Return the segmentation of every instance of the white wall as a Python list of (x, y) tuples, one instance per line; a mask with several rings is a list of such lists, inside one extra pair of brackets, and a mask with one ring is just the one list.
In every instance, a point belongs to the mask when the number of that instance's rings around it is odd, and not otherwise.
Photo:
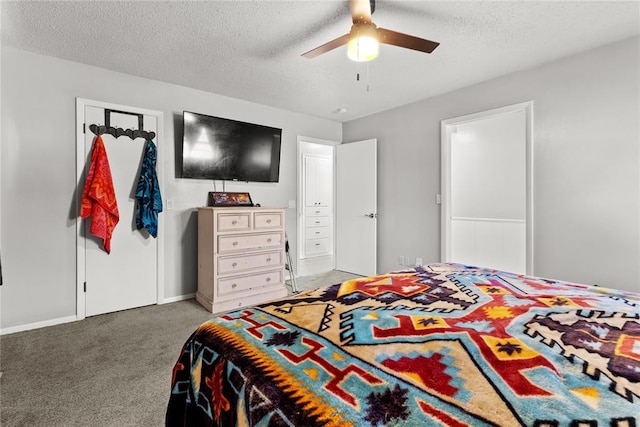
[(378, 270), (395, 270), (397, 255), (424, 257), (425, 262), (440, 260), (440, 207), (435, 204), (435, 194), (440, 191), (440, 121), (446, 119), (530, 100), (534, 100), (534, 273), (541, 276), (631, 290), (640, 291), (640, 38), (633, 38), (525, 71), (512, 74), (439, 96), (346, 123), (343, 128), (344, 142), (377, 137), (379, 150), (379, 211)]
[[(165, 180), (162, 190), (164, 201), (173, 200), (173, 209), (160, 214), (164, 222), (165, 276), (165, 299), (196, 292), (196, 218), (193, 207), (205, 205), (207, 193), (214, 190), (212, 182), (175, 178), (175, 150), (181, 148), (181, 143), (182, 111), (186, 110), (283, 128), (280, 176), (279, 184), (227, 183), (227, 191), (249, 191), (254, 201), (265, 206), (287, 206), (288, 200), (296, 200), (296, 156), (298, 135), (341, 141), (340, 123), (151, 80), (9, 48), (3, 47), (1, 78), (2, 136), (1, 181), (2, 207), (1, 240), (4, 285), (0, 290), (0, 325), (3, 329), (76, 316), (76, 241), (75, 98), (78, 97), (163, 111), (165, 140), (160, 142), (159, 161), (164, 162)], [(296, 230), (295, 210), (287, 211), (287, 229), (295, 254)], [(223, 189), (218, 180), (217, 190)]]

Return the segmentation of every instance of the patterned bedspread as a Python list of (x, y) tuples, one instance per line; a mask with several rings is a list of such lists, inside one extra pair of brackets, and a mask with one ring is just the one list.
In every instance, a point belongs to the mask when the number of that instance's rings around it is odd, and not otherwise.
[(435, 264), (410, 270), (354, 280), (221, 315), (201, 325), (186, 342), (174, 368), (171, 393), (166, 416), (167, 425), (266, 426), (484, 426), (640, 426), (640, 294), (524, 276), (453, 264)]

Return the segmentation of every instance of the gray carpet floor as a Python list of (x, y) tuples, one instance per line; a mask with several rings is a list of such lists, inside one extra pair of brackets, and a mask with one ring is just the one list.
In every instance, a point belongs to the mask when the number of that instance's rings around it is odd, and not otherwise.
[[(10, 426), (162, 426), (170, 390), (172, 368), (184, 343), (197, 326), (213, 316), (194, 300), (145, 307), (87, 318), (81, 321), (7, 335), (0, 337), (0, 425)], [(334, 271), (320, 275), (295, 279), (300, 290), (309, 289), (337, 283), (358, 276)]]
[[(331, 271), (311, 276), (299, 277), (295, 279), (298, 290), (307, 290), (343, 282), (343, 281), (352, 279), (360, 276), (345, 272), (334, 270)], [(290, 281), (286, 282), (290, 287), (291, 285)]]

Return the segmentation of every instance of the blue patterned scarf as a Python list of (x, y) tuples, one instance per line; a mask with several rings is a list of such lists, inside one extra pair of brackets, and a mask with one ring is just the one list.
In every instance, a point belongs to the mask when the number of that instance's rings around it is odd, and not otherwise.
[(157, 237), (158, 219), (158, 213), (162, 212), (163, 208), (159, 185), (156, 172), (156, 168), (157, 154), (155, 145), (151, 140), (147, 140), (146, 143), (140, 174), (135, 197), (136, 201), (136, 223), (137, 229), (146, 228), (153, 237)]

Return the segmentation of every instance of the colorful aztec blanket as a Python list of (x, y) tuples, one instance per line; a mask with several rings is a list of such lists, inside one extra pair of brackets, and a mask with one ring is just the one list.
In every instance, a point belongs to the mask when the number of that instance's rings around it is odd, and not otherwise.
[(167, 426), (486, 426), (640, 426), (640, 294), (531, 277), (454, 264), (435, 264), (410, 270), (353, 280), (220, 315), (200, 326), (187, 341), (174, 368), (166, 419)]

